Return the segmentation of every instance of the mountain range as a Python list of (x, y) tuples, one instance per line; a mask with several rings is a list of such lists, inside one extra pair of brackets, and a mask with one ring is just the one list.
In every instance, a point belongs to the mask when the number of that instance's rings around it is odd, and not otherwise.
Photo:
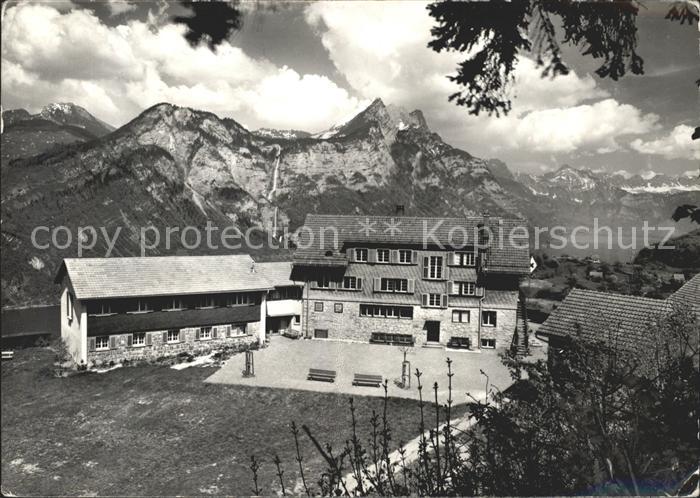
[[(525, 217), (536, 226), (590, 224), (594, 215), (606, 223), (641, 225), (641, 219), (667, 222), (676, 205), (699, 202), (699, 190), (631, 193), (632, 183), (616, 184), (617, 177), (566, 167), (539, 177), (512, 173), (502, 161), (477, 158), (444, 142), (429, 126), (420, 110), (408, 111), (376, 100), (351, 120), (314, 135), (296, 130), (248, 130), (235, 120), (162, 102), (148, 109), (116, 131), (74, 104), (52, 104), (36, 115), (21, 110), (4, 112), (2, 140), (2, 305), (46, 302), (55, 299), (52, 277), (62, 257), (76, 256), (76, 243), (64, 250), (34, 248), (30, 236), (35, 226), (66, 226), (74, 235), (81, 226), (103, 227), (109, 233), (122, 229), (112, 256), (133, 255), (139, 252), (140, 227), (226, 226), (234, 223), (240, 230), (259, 226), (259, 239), (283, 226), (298, 228), (308, 212), (331, 213), (392, 214), (400, 204), (408, 215), (439, 216), (465, 216), (484, 213)], [(168, 248), (162, 244), (148, 255), (189, 251), (177, 236)], [(104, 255), (108, 245), (100, 238), (94, 248), (83, 255)], [(288, 257), (288, 252), (258, 249), (258, 257)]]

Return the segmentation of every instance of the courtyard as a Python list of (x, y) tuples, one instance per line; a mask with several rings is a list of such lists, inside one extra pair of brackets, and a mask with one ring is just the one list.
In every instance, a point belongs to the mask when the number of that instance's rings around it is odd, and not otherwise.
[[(324, 392), (356, 396), (384, 396), (384, 388), (352, 386), (354, 373), (380, 375), (388, 382), (388, 396), (397, 398), (418, 399), (419, 395), (415, 374), (416, 368), (423, 373), (421, 379), (424, 400), (434, 401), (433, 384), (438, 383), (438, 396), (441, 403), (446, 402), (448, 394), (447, 357), (452, 361), (452, 390), (454, 403), (464, 403), (468, 401), (467, 393), (478, 399), (484, 399), (487, 382), (490, 388), (505, 389), (512, 383), (508, 370), (502, 363), (496, 350), (470, 351), (428, 347), (412, 347), (405, 356), (411, 367), (411, 386), (405, 389), (400, 386), (403, 353), (401, 348), (394, 346), (319, 340), (295, 340), (280, 336), (273, 336), (268, 347), (254, 352), (255, 377), (244, 377), (242, 373), (245, 368), (245, 355), (237, 355), (228, 360), (224, 366), (205, 380), (210, 383)], [(334, 383), (306, 380), (310, 368), (337, 371), (337, 377)], [(534, 349), (533, 358), (543, 357), (543, 348)]]

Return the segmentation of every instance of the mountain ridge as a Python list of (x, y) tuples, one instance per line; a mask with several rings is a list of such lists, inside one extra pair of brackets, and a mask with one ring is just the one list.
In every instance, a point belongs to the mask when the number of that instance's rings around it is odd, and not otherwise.
[[(561, 192), (558, 198), (539, 194), (496, 159), (483, 160), (448, 144), (430, 129), (419, 109), (410, 112), (377, 99), (352, 119), (317, 135), (282, 130), (250, 131), (233, 119), (164, 102), (153, 105), (116, 130), (90, 140), (58, 145), (53, 149), (11, 161), (2, 169), (2, 248), (4, 267), (12, 269), (2, 276), (2, 305), (53, 300), (51, 278), (62, 257), (75, 256), (75, 248), (38, 250), (30, 244), (30, 227), (43, 225), (68, 227), (74, 234), (80, 226), (104, 227), (108, 230), (124, 229), (112, 255), (138, 255), (139, 227), (195, 227), (236, 225), (240, 230), (257, 229), (260, 239), (284, 237), (282, 227), (299, 228), (307, 213), (392, 214), (400, 204), (408, 215), (437, 216), (467, 216), (485, 213), (520, 217), (542, 227), (554, 222), (575, 225), (595, 214), (631, 223), (640, 218), (639, 210), (656, 219), (665, 217), (676, 196), (628, 194), (613, 186), (601, 192), (589, 188), (586, 202), (571, 201), (566, 181), (552, 181), (552, 192)], [(207, 253), (208, 249), (191, 250), (176, 241), (171, 247), (158, 247), (148, 254)], [(259, 257), (289, 257), (289, 251), (266, 248), (256, 252)], [(106, 247), (102, 240), (87, 255), (104, 255)]]

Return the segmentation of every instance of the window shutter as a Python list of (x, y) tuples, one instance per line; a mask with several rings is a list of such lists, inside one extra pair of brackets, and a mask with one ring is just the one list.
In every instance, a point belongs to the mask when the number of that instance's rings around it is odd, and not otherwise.
[(147, 346), (151, 346), (152, 344), (152, 340), (151, 333), (146, 333), (146, 344)]
[(423, 261), (422, 270), (423, 278), (428, 278), (429, 274), (429, 266), (430, 260), (429, 262), (429, 257), (425, 256), (423, 257)]
[(185, 338), (185, 333), (184, 329), (180, 329), (179, 334), (179, 340), (182, 342), (184, 342)]
[(399, 262), (399, 254), (398, 250), (391, 250), (390, 253), (390, 262), (394, 264), (395, 264)]
[(452, 252), (451, 255), (452, 260), (452, 264), (455, 266), (458, 266), (459, 264), (459, 257), (457, 252)]
[(199, 340), (200, 338), (200, 330), (202, 329), (198, 328), (197, 327), (195, 334), (195, 340)]
[(90, 337), (88, 340), (88, 350), (91, 351), (95, 351), (96, 347), (96, 340), (94, 337)]
[(347, 255), (347, 259), (351, 262), (355, 262), (356, 260), (355, 256), (355, 252), (354, 248), (348, 248), (346, 251)]
[(133, 334), (128, 334), (127, 337), (127, 345), (128, 347), (132, 347), (133, 343)]
[(373, 279), (373, 288), (374, 292), (380, 292), (381, 290), (381, 278), (377, 278), (379, 277)]
[(442, 279), (446, 281), (449, 277), (449, 270), (450, 268), (447, 264), (447, 257), (442, 258)]
[(361, 277), (357, 277), (356, 280), (357, 289), (360, 290), (362, 290), (362, 286), (363, 278)]
[(168, 333), (169, 332), (165, 331), (162, 336), (164, 345), (166, 342), (167, 344), (168, 337)]
[(457, 294), (456, 293), (454, 289), (454, 282), (452, 281), (447, 281), (446, 284), (446, 294), (451, 295)]
[(231, 325), (227, 325), (226, 328), (226, 333), (225, 331), (226, 338), (230, 338), (231, 336)]
[(413, 264), (417, 264), (418, 260), (418, 251), (414, 250), (412, 250), (411, 253), (411, 263)]
[(212, 330), (212, 339), (216, 339), (217, 337), (218, 327), (213, 327)]
[(117, 345), (117, 336), (110, 336), (109, 340), (110, 348), (111, 349), (116, 349)]
[(485, 296), (484, 295), (484, 287), (478, 286), (477, 285), (475, 295), (481, 297)]
[(424, 294), (426, 293), (422, 294), (422, 306), (427, 306), (428, 304), (428, 294)]
[(368, 249), (368, 254), (367, 261), (370, 263), (376, 263), (377, 261), (377, 250), (375, 249)]
[(447, 308), (448, 306), (449, 298), (447, 294), (443, 294), (441, 297), (442, 305), (443, 308)]
[(408, 279), (407, 284), (407, 291), (409, 294), (413, 294), (415, 291), (415, 280), (413, 279)]

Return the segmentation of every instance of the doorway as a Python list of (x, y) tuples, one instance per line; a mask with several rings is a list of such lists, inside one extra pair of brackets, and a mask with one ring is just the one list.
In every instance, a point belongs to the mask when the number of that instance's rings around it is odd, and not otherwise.
[(427, 342), (439, 343), (440, 339), (440, 321), (425, 321), (426, 339)]

